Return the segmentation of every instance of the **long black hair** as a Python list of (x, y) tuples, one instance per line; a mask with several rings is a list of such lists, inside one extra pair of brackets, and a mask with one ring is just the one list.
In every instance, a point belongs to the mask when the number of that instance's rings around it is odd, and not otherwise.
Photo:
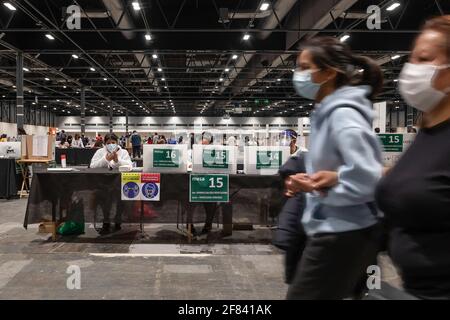
[(302, 50), (308, 50), (312, 57), (314, 64), (321, 69), (331, 68), (337, 71), (337, 75), (335, 84), (336, 88), (346, 85), (367, 85), (373, 88), (368, 98), (372, 99), (382, 90), (383, 82), (383, 75), (380, 67), (371, 59), (367, 57), (353, 54), (349, 46), (341, 42), (337, 38), (329, 37), (318, 37), (307, 40), (302, 46)]

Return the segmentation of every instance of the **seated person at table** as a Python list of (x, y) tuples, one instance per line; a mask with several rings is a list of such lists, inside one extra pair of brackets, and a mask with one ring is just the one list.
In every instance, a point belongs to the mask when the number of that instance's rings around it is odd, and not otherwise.
[(70, 147), (70, 145), (66, 140), (66, 138), (61, 138), (60, 142), (58, 147), (60, 148), (64, 148), (65, 149)]
[(118, 138), (115, 134), (111, 133), (105, 135), (105, 146), (96, 151), (91, 161), (90, 168), (117, 168), (121, 166), (127, 165), (131, 167), (132, 163), (131, 159), (127, 151), (121, 148), (118, 144)]
[[(127, 151), (121, 148), (118, 144), (118, 138), (115, 134), (111, 133), (105, 135), (104, 142), (105, 140), (105, 146), (96, 151), (91, 161), (90, 168), (117, 168), (124, 165), (132, 166), (131, 159)], [(112, 204), (116, 201), (107, 190), (99, 190), (94, 193), (93, 204), (95, 210), (98, 203), (102, 208), (104, 217), (103, 226), (99, 233), (102, 234), (106, 234), (110, 233), (110, 213), (112, 208)], [(118, 201), (116, 206), (115, 225), (114, 231), (117, 231), (121, 229), (121, 217), (122, 205), (121, 201)]]
[(80, 135), (79, 134), (75, 134), (75, 137), (71, 144), (72, 148), (84, 148), (84, 144)]

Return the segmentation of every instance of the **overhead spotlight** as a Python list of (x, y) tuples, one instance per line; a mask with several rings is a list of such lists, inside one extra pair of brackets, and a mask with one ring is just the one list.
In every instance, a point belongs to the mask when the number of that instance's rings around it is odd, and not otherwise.
[(266, 89), (269, 89), (269, 86), (266, 86)]
[(224, 82), (222, 81), (225, 79), (221, 78), (219, 80), (220, 82)]
[(358, 71), (359, 73), (364, 72), (364, 69), (359, 69)]
[(78, 59), (80, 57), (78, 55), (74, 54), (72, 54), (72, 56), (74, 59)]
[(146, 41), (150, 41), (152, 39), (150, 34), (145, 34), (145, 37)]
[(59, 102), (61, 100), (58, 99), (55, 101)]
[(295, 72), (295, 69), (291, 69), (291, 72)]
[(395, 82), (396, 82), (400, 81), (397, 79), (392, 80)]
[(394, 10), (401, 5), (399, 2), (395, 1), (386, 8), (387, 11), (392, 11)]
[(23, 67), (23, 71), (29, 72), (29, 69), (25, 67)]
[(55, 106), (53, 109), (53, 110), (57, 110)]
[(344, 42), (350, 38), (350, 35), (346, 34), (347, 35), (343, 35), (340, 39), (340, 42)]
[(161, 81), (165, 81), (165, 78), (161, 78)]
[(155, 54), (153, 54), (152, 57), (153, 59), (157, 59), (159, 57)]
[(47, 77), (45, 77), (46, 82), (47, 81), (49, 81), (51, 80)]
[(245, 41), (249, 40), (250, 39), (250, 35), (248, 34), (244, 34), (243, 38), (241, 38)]
[(54, 36), (51, 35), (51, 34), (47, 34), (45, 35), (48, 39), (53, 40), (55, 39)]
[(65, 84), (63, 87), (65, 90), (67, 88)]
[(229, 72), (229, 70), (231, 69), (227, 68), (223, 71), (228, 72)]
[(157, 68), (158, 72), (162, 72), (162, 68), (158, 68), (158, 70)]
[(401, 55), (393, 55), (395, 56), (391, 56), (391, 60), (395, 60), (401, 57), (399, 56)]
[(133, 98), (132, 102), (136, 101), (134, 100)]
[(236, 60), (238, 57), (235, 53), (232, 57), (233, 60)]
[(16, 11), (16, 9), (12, 4), (8, 2), (4, 2), (3, 4), (10, 10), (12, 11)]
[(94, 73), (95, 69), (96, 68), (91, 67), (90, 66), (90, 71), (93, 71)]
[(260, 7), (260, 10), (263, 11), (267, 10), (269, 7), (269, 3), (267, 2), (263, 2)]
[(282, 80), (279, 78), (278, 77), (277, 82), (280, 82)]
[(103, 78), (104, 81), (107, 81), (107, 78)]
[(133, 1), (132, 4), (132, 6), (135, 11), (139, 11), (141, 9), (140, 6), (139, 2), (137, 1)]
[(43, 108), (47, 108), (47, 105), (44, 105)]
[(169, 87), (166, 86), (163, 88), (167, 89)]
[(37, 103), (33, 102), (32, 101), (32, 105), (35, 105)]

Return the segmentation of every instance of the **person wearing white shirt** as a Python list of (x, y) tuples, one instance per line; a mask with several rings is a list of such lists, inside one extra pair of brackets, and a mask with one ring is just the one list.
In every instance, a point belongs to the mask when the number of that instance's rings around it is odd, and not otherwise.
[(111, 168), (109, 169), (117, 168), (121, 166), (128, 166), (132, 167), (132, 162), (130, 156), (126, 150), (121, 148), (118, 144), (118, 138), (115, 134), (112, 133), (105, 135), (105, 146), (97, 151), (94, 155), (91, 161), (90, 168)]
[[(109, 169), (117, 168), (121, 166), (128, 166), (132, 167), (132, 161), (127, 151), (121, 148), (118, 144), (119, 139), (114, 133), (105, 134), (104, 142), (105, 140), (105, 146), (96, 151), (91, 161), (90, 168), (111, 168)], [(98, 202), (101, 205), (103, 212), (104, 219), (102, 229), (98, 232), (103, 235), (110, 233), (110, 214), (113, 204), (116, 203), (115, 226), (113, 231), (117, 231), (121, 230), (121, 217), (122, 209), (120, 201), (118, 201), (108, 193), (105, 193), (104, 190), (97, 190), (94, 194), (94, 208), (96, 208)]]
[(80, 135), (79, 134), (75, 134), (75, 138), (72, 143), (72, 148), (84, 148), (84, 145)]

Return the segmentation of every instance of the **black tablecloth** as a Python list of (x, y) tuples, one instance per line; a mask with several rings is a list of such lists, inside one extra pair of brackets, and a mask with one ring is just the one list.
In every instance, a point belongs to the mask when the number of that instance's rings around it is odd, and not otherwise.
[(74, 166), (90, 165), (91, 160), (98, 148), (70, 148), (66, 149), (60, 148), (55, 148), (55, 160), (57, 164), (61, 164), (61, 155), (64, 154), (66, 155), (66, 161), (67, 165)]
[(0, 159), (0, 198), (9, 198), (13, 196), (17, 195), (17, 190), (16, 167), (16, 159)]
[[(24, 228), (29, 223), (37, 223), (43, 220), (59, 219), (63, 211), (60, 207), (66, 207), (75, 199), (82, 199), (84, 206), (84, 217), (86, 222), (101, 221), (103, 214), (102, 210), (112, 204), (112, 211), (121, 211), (123, 222), (140, 222), (140, 201), (121, 201), (121, 172), (104, 169), (83, 169), (77, 172), (56, 172), (38, 171), (34, 172), (24, 223)], [(283, 202), (282, 183), (280, 176), (242, 175), (230, 175), (230, 199), (233, 209), (233, 221), (259, 223), (267, 223), (267, 221), (261, 221), (261, 211), (267, 217), (277, 215)], [(144, 222), (165, 222), (172, 223), (176, 222), (179, 206), (186, 208), (189, 204), (189, 174), (165, 174), (161, 173), (161, 189), (159, 202), (145, 202)], [(197, 205), (193, 214), (194, 223), (204, 221), (203, 206)], [(115, 212), (111, 212), (110, 217), (114, 220)]]

